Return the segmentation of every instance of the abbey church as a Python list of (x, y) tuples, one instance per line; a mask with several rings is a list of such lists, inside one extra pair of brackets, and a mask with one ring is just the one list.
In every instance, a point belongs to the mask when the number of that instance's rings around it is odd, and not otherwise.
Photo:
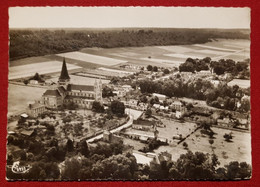
[(83, 85), (71, 84), (65, 60), (64, 58), (60, 76), (57, 85), (52, 86), (47, 90), (45, 92), (42, 97), (42, 101), (46, 108), (55, 109), (59, 108), (60, 107), (64, 104), (73, 103), (77, 104), (78, 106), (82, 108), (91, 109), (94, 101), (98, 101), (102, 103), (102, 84), (101, 80), (95, 80), (95, 81), (94, 85)]

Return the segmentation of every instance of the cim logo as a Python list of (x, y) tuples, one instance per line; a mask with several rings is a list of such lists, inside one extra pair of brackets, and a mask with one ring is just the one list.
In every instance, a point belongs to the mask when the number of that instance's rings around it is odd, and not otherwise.
[(25, 166), (20, 166), (20, 161), (15, 161), (17, 162), (14, 162), (11, 168), (12, 172), (17, 174), (21, 174), (29, 172), (29, 170), (33, 167), (29, 165)]

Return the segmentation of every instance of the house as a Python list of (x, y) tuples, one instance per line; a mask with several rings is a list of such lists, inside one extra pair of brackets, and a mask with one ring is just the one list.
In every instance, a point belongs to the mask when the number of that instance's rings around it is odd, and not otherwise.
[(118, 90), (114, 90), (113, 93), (115, 95), (121, 98), (122, 97), (126, 96), (126, 93), (124, 89), (116, 89)]
[(106, 130), (103, 132), (103, 140), (110, 143), (114, 143), (119, 142), (123, 140), (122, 137), (112, 134), (110, 131)]
[(211, 84), (215, 85), (213, 86), (216, 87), (219, 85), (220, 81), (218, 80), (211, 80), (211, 82), (210, 80)]
[(128, 92), (134, 89), (129, 85), (123, 85), (121, 88), (126, 92)]
[(159, 101), (162, 102), (166, 99), (166, 95), (155, 93), (153, 93), (152, 96), (154, 97), (158, 97)]
[(38, 83), (38, 81), (36, 80), (31, 80), (30, 79), (29, 84), (37, 85)]
[(70, 81), (70, 77), (68, 73), (66, 63), (64, 58), (61, 73), (58, 82), (58, 86), (54, 85), (52, 85), (49, 89), (45, 91), (42, 97), (43, 103), (44, 104), (46, 108), (55, 109), (56, 109), (67, 103), (72, 103), (76, 104), (80, 107), (84, 108), (91, 109), (94, 101), (98, 101), (102, 103), (102, 84), (101, 80), (97, 81), (95, 81), (94, 85), (81, 85), (71, 84)]
[(140, 118), (141, 119), (134, 120), (132, 126), (133, 129), (135, 129), (147, 131), (153, 131), (155, 127), (157, 122), (153, 120), (144, 119)]
[(228, 118), (224, 118), (222, 119), (218, 119), (217, 122), (218, 125), (226, 127), (233, 127), (233, 123), (230, 122), (232, 121)]
[(185, 107), (184, 107), (183, 103), (178, 100), (176, 100), (172, 102), (170, 106), (170, 108), (176, 110), (176, 111), (180, 111), (184, 110)]
[(35, 118), (46, 111), (45, 105), (41, 104), (40, 101), (34, 101), (36, 102), (32, 104), (28, 104), (30, 105), (28, 106), (26, 112), (27, 110), (27, 114), (31, 117), (34, 117)]
[(33, 130), (24, 130), (19, 133), (24, 136), (29, 137), (33, 135), (35, 131)]
[(198, 72), (197, 73), (197, 74), (203, 76), (208, 76), (213, 74), (209, 71), (211, 70), (203, 70)]
[(171, 162), (172, 158), (172, 155), (166, 151), (164, 152), (162, 152), (157, 155), (154, 158), (153, 156), (153, 160), (150, 162), (150, 166), (151, 170), (152, 168), (156, 168), (161, 167), (159, 166), (165, 163)]

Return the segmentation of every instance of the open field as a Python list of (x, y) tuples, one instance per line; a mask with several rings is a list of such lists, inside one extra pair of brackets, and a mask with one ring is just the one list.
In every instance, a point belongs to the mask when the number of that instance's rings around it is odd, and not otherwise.
[(113, 66), (119, 64), (126, 63), (127, 61), (120, 60), (116, 59), (108, 58), (109, 57), (100, 56), (89, 54), (84, 53), (80, 52), (67, 52), (69, 53), (64, 53), (58, 54), (56, 55), (71, 59), (74, 59), (86, 62), (88, 62), (101, 65), (108, 66)]
[[(216, 128), (211, 128), (215, 133), (214, 138), (214, 142), (212, 147), (209, 142), (209, 136), (201, 134), (200, 129), (186, 139), (185, 141), (188, 145), (188, 149), (194, 152), (198, 151), (200, 152), (212, 154), (213, 153), (212, 148), (214, 152), (218, 157), (222, 166), (223, 166), (231, 161), (235, 161), (244, 162), (244, 161), (251, 164), (251, 143), (250, 133), (240, 132), (236, 131), (232, 131), (233, 138), (231, 142), (226, 142), (223, 137), (225, 133), (230, 133), (231, 131), (226, 129)], [(189, 133), (189, 129), (188, 125), (175, 123), (167, 120), (163, 120), (164, 124), (168, 124), (167, 125), (163, 133), (163, 128), (158, 128), (159, 132), (159, 136), (163, 136), (163, 137), (176, 134), (177, 133), (176, 126), (178, 126), (178, 131), (184, 134)], [(169, 146), (161, 146), (154, 152), (159, 153), (163, 151), (167, 151), (172, 154), (173, 158), (175, 161), (179, 158), (181, 154), (184, 154), (188, 151), (183, 147), (183, 143), (178, 145), (169, 143)], [(172, 125), (175, 128), (167, 128)]]
[[(231, 161), (247, 162), (247, 163), (251, 164), (251, 138), (250, 133), (240, 132), (236, 131), (232, 131), (232, 133), (233, 137), (232, 142), (226, 142), (224, 138), (223, 137), (225, 133), (230, 133), (230, 130), (223, 129), (217, 128), (212, 128), (212, 130), (216, 133), (214, 136), (214, 142), (211, 147), (208, 136), (202, 136), (199, 130), (196, 132), (188, 138), (186, 140), (189, 149), (193, 151), (198, 151), (206, 153), (212, 153), (212, 147), (214, 151), (214, 152), (218, 157), (222, 166), (229, 163)], [(178, 146), (182, 147), (182, 144)]]
[(216, 59), (222, 58), (226, 59), (234, 57), (234, 61), (240, 61), (250, 57), (250, 40), (227, 40), (219, 39), (221, 40), (206, 43), (204, 44), (185, 45), (171, 46), (157, 46), (135, 47), (124, 47), (107, 49), (97, 48), (86, 48), (81, 50), (81, 52), (90, 54), (106, 56), (112, 58), (116, 58), (127, 61), (131, 64), (136, 64), (146, 66), (149, 64), (154, 65), (165, 67), (174, 66), (179, 66), (179, 64), (184, 62), (188, 57), (195, 58), (201, 58), (210, 57)]
[(36, 63), (40, 63), (44, 62), (53, 61), (49, 58), (47, 57), (49, 56), (41, 56), (37, 57), (30, 57), (17, 60), (13, 61), (10, 63), (9, 64), (10, 67), (22, 65), (32, 64)]
[(228, 86), (232, 86), (237, 85), (242, 88), (246, 88), (250, 87), (250, 80), (236, 79), (234, 79), (228, 83)]
[[(76, 66), (88, 69), (94, 69), (102, 67), (114, 66), (118, 66), (125, 63), (137, 65), (146, 67), (148, 65), (164, 67), (178, 67), (181, 63), (185, 62), (187, 58), (201, 58), (210, 57), (214, 60), (225, 59), (232, 59), (236, 61), (241, 61), (250, 57), (250, 40), (229, 40), (219, 39), (219, 40), (210, 42), (203, 44), (186, 45), (164, 46), (127, 47), (111, 48), (85, 48), (75, 52), (62, 53), (55, 55), (48, 55), (40, 57), (32, 57), (10, 62), (10, 73), (9, 77), (11, 79), (27, 75), (32, 76), (28, 69), (38, 69), (45, 73), (52, 71), (57, 71), (53, 66), (54, 65), (48, 66), (47, 62), (52, 63), (50, 62), (62, 61), (63, 57), (67, 57), (67, 63), (69, 68)], [(29, 65), (30, 63), (38, 67), (28, 68), (25, 72), (21, 65)], [(21, 66), (22, 69), (12, 69), (17, 66)], [(58, 71), (60, 71), (59, 67)]]
[(45, 92), (45, 89), (41, 88), (25, 86), (9, 84), (8, 93), (8, 116), (13, 115), (17, 113), (23, 112), (26, 108), (29, 103), (33, 103), (35, 99), (36, 100), (39, 100), (44, 92)]
[[(62, 62), (58, 61), (51, 61), (47, 62), (40, 62), (32, 64), (23, 65), (10, 67), (9, 70), (9, 80), (21, 78), (32, 76), (37, 72), (40, 74), (54, 73), (60, 71), (62, 66)], [(67, 68), (68, 70), (72, 70), (82, 68), (80, 67), (75, 65), (67, 64)]]

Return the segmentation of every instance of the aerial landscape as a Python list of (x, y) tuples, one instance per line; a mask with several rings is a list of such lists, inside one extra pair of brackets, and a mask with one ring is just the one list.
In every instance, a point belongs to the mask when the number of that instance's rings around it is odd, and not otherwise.
[(124, 25), (120, 27), (93, 28), (85, 27), (70, 28), (61, 26), (57, 28), (45, 27), (10, 28), (8, 91), (7, 157), (6, 176), (8, 180), (35, 180), (40, 181), (83, 180), (233, 180), (250, 179), (252, 171), (251, 149), (250, 80), (250, 28), (206, 28), (189, 28), (186, 24), (181, 28), (167, 25), (163, 27), (154, 25), (147, 27)]

